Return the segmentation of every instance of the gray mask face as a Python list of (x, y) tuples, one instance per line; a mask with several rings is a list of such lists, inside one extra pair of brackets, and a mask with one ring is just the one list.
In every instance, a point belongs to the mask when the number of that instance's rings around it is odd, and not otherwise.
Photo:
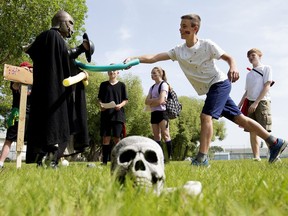
[(74, 31), (74, 21), (70, 14), (62, 10), (58, 12), (57, 12), (52, 19), (52, 28), (58, 29), (61, 34), (64, 38), (70, 38), (72, 35)]
[(66, 38), (71, 38), (71, 37), (74, 32), (74, 26), (72, 21), (70, 20), (66, 21), (65, 21), (60, 24), (60, 26), (59, 30), (62, 36)]

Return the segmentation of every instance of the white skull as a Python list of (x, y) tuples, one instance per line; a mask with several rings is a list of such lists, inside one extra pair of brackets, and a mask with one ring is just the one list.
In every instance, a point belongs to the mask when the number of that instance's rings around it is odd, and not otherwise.
[(164, 185), (165, 176), (164, 169), (164, 157), (163, 152), (159, 144), (152, 139), (140, 136), (130, 136), (123, 139), (114, 147), (112, 151), (111, 164), (111, 173), (115, 175), (118, 180), (124, 184), (125, 178), (129, 178), (133, 180), (135, 186), (154, 188), (153, 189), (155, 193), (160, 194), (163, 189)]

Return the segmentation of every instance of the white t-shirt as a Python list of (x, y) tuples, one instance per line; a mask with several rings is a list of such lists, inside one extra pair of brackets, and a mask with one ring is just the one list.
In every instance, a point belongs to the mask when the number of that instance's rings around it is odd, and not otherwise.
[[(153, 90), (152, 87), (150, 87), (149, 92), (151, 94), (152, 98), (159, 98), (159, 97), (161, 93), (163, 91), (167, 92), (166, 93), (166, 99), (168, 94), (168, 88), (169, 90), (168, 84), (165, 82), (162, 83), (160, 91), (160, 94), (159, 94), (158, 90), (161, 83), (161, 81), (159, 84), (155, 83), (154, 88), (153, 86)], [(157, 110), (158, 111), (164, 111), (166, 110), (166, 106), (165, 105), (161, 105), (154, 107), (155, 106), (151, 107), (151, 109), (152, 112)]]
[[(262, 65), (255, 68), (255, 69), (264, 75), (262, 76), (255, 71), (251, 70), (250, 73), (249, 71), (246, 77), (246, 82), (245, 89), (247, 92), (247, 96), (246, 96), (248, 100), (254, 101), (257, 99), (261, 92), (263, 88), (265, 83), (269, 81), (272, 81), (272, 71), (270, 66), (266, 65)], [(270, 92), (269, 90), (262, 100), (271, 100)]]
[(227, 79), (227, 75), (218, 68), (215, 63), (215, 59), (219, 60), (221, 56), (225, 53), (217, 44), (208, 39), (198, 39), (197, 43), (192, 47), (187, 47), (186, 43), (177, 46), (169, 51), (168, 52), (169, 57), (174, 61), (178, 61), (179, 65), (183, 71), (187, 78), (194, 88), (199, 95), (203, 95), (207, 93), (209, 89), (213, 84)]

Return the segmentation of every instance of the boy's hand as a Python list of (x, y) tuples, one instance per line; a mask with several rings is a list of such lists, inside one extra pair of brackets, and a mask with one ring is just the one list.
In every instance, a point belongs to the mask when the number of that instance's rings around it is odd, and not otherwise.
[(255, 100), (255, 102), (251, 104), (251, 105), (248, 109), (248, 113), (251, 113), (255, 112), (258, 106), (258, 104)]
[(236, 70), (232, 70), (230, 69), (228, 73), (228, 78), (232, 83), (237, 81), (239, 78), (239, 72)]
[(225, 54), (222, 55), (221, 58), (222, 59), (227, 62), (229, 66), (229, 70), (227, 75), (229, 80), (233, 83), (234, 82), (236, 82), (239, 78), (239, 73), (236, 66), (236, 63), (233, 58), (229, 55), (225, 53)]
[(117, 104), (114, 109), (118, 111), (121, 109), (121, 105), (119, 104)]
[[(132, 60), (132, 59), (128, 57), (129, 58), (127, 58), (122, 62), (125, 64)], [(133, 66), (128, 66), (128, 67), (124, 69), (127, 70), (131, 68)]]

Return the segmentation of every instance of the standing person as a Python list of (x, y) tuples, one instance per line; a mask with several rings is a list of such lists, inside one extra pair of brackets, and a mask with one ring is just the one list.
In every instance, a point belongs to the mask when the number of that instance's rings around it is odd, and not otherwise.
[[(17, 141), (18, 127), (19, 108), (20, 106), (20, 91), (21, 85), (20, 83), (12, 82), (11, 80), (10, 84), (10, 88), (12, 92), (12, 106), (7, 125), (8, 126), (6, 134), (6, 136), (2, 149), (0, 157), (0, 168), (4, 168), (4, 163), (10, 151), (12, 143), (16, 141)], [(27, 99), (26, 108), (26, 119), (25, 130), (27, 127), (27, 125), (29, 117), (30, 103), (31, 85), (28, 85)], [(33, 72), (33, 66), (28, 62), (22, 62), (19, 66), (25, 68), (31, 72)]]
[[(217, 119), (221, 116), (223, 116), (249, 131), (254, 133), (258, 136), (265, 140), (269, 147), (270, 151), (269, 163), (275, 162), (287, 145), (287, 141), (270, 135), (259, 123), (243, 115), (229, 95), (231, 90), (231, 82), (236, 82), (239, 78), (239, 74), (237, 69), (235, 60), (221, 49), (216, 43), (208, 39), (202, 39), (198, 38), (197, 34), (200, 28), (201, 18), (195, 14), (189, 14), (181, 17), (180, 30), (181, 39), (185, 40), (185, 44), (179, 45), (167, 52), (151, 55), (145, 55), (127, 58), (124, 62), (128, 62), (132, 59), (139, 59), (141, 63), (153, 63), (170, 59), (178, 62), (182, 70), (192, 85), (199, 95), (207, 94), (200, 118), (201, 120), (200, 145), (198, 154), (192, 161), (192, 165), (199, 166), (209, 166), (208, 156), (208, 152), (213, 133), (213, 125), (212, 118)], [(229, 65), (228, 78), (215, 64), (216, 59), (222, 59)]]
[[(110, 155), (111, 149), (110, 140), (113, 135), (114, 144), (117, 144), (120, 140), (123, 129), (125, 126), (126, 117), (125, 116), (124, 106), (128, 103), (128, 96), (125, 84), (117, 79), (118, 75), (119, 75), (119, 71), (109, 71), (108, 74), (109, 78), (108, 81), (103, 81), (100, 85), (98, 96), (98, 101), (101, 108), (100, 131), (100, 135), (102, 138), (102, 165), (107, 165), (108, 159)], [(107, 107), (106, 104), (111, 102), (114, 101), (116, 105), (112, 107)]]
[[(40, 166), (48, 165), (53, 168), (57, 168), (58, 162), (62, 156), (71, 136), (74, 135), (75, 141), (74, 146), (76, 150), (80, 150), (89, 145), (87, 124), (86, 101), (84, 87), (82, 81), (70, 87), (64, 87), (62, 81), (66, 78), (77, 74), (81, 71), (76, 65), (74, 59), (87, 49), (87, 42), (83, 42), (79, 47), (69, 50), (64, 39), (70, 38), (73, 33), (74, 19), (66, 12), (62, 10), (55, 14), (52, 20), (52, 28), (39, 34), (33, 43), (26, 49), (26, 53), (28, 53), (33, 61), (34, 66), (33, 79), (33, 86), (31, 98), (31, 107), (30, 118), (27, 133), (27, 146), (26, 163), (36, 163)], [(46, 158), (45, 165), (41, 160)]]
[[(243, 103), (246, 98), (248, 99), (248, 117), (258, 122), (263, 128), (269, 132), (271, 132), (272, 126), (271, 106), (270, 87), (272, 83), (272, 70), (269, 65), (265, 65), (261, 63), (262, 52), (258, 48), (254, 48), (247, 51), (247, 56), (249, 61), (253, 67), (247, 75), (246, 78), (245, 92), (238, 106), (241, 107)], [(252, 159), (255, 161), (261, 161), (259, 150), (260, 146), (260, 139), (255, 132), (250, 132), (250, 141), (253, 154), (254, 158)]]
[[(166, 144), (168, 156), (168, 162), (172, 155), (172, 144), (170, 136), (168, 118), (165, 104), (168, 97), (169, 88), (170, 88), (167, 82), (166, 74), (164, 70), (160, 67), (154, 67), (151, 72), (151, 78), (156, 82), (150, 89), (145, 101), (146, 105), (150, 106), (151, 114), (151, 118), (150, 123), (151, 123), (154, 140), (162, 147), (161, 142), (161, 137), (163, 137)], [(160, 93), (158, 92), (160, 87)]]

